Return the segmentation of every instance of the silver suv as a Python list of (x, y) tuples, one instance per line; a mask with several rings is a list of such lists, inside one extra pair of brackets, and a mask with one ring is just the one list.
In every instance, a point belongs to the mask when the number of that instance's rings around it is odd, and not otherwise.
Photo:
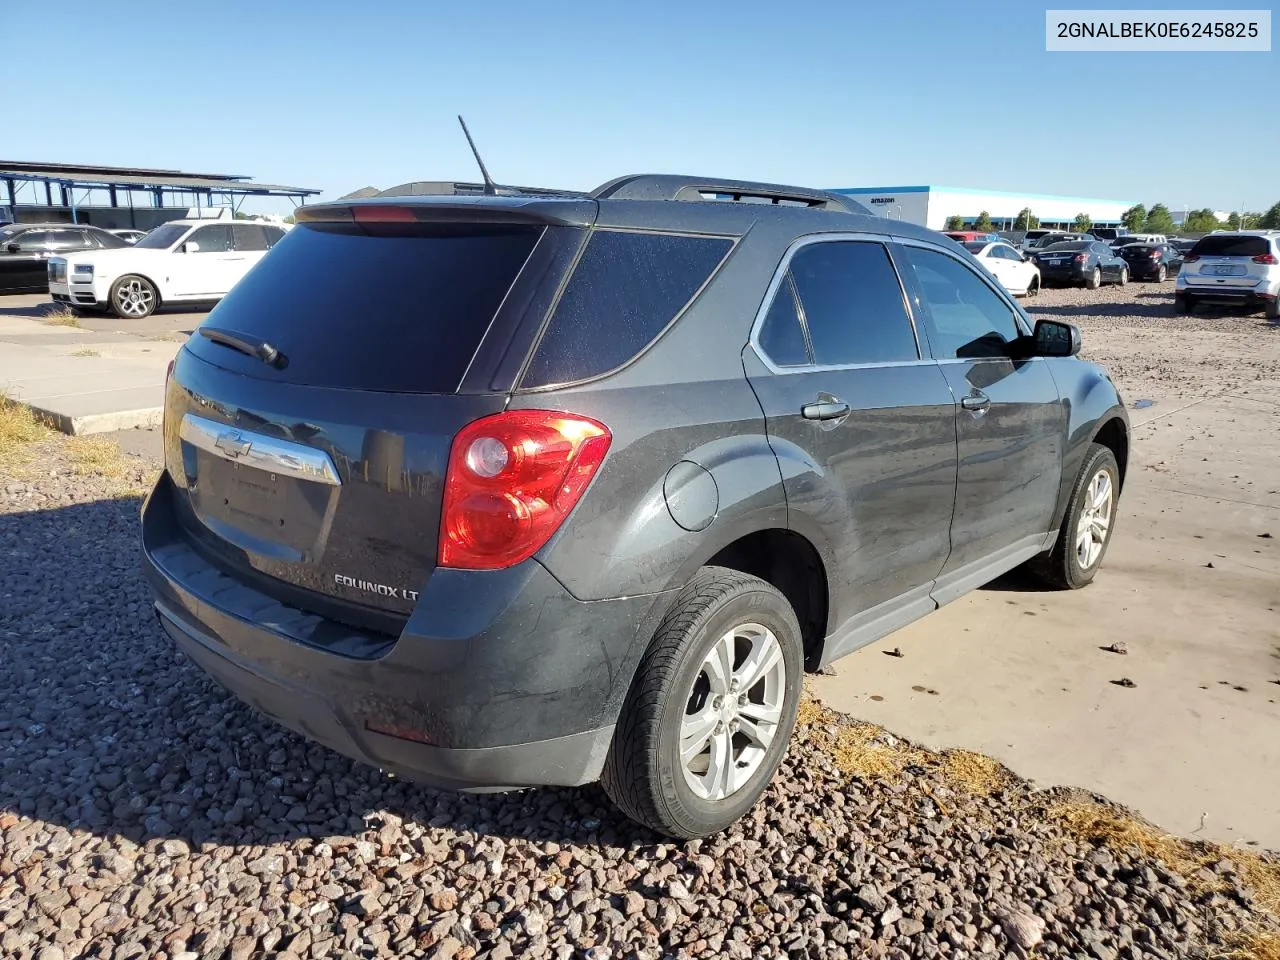
[(1179, 313), (1190, 313), (1198, 303), (1205, 302), (1247, 306), (1253, 310), (1263, 310), (1268, 320), (1280, 317), (1280, 230), (1216, 232), (1201, 238), (1184, 258), (1177, 280), (1174, 309)]

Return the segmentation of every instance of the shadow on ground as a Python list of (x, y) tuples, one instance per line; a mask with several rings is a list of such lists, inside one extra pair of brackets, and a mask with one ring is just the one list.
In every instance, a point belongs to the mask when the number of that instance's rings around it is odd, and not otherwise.
[(138, 500), (120, 498), (0, 515), (0, 556), (5, 557), (6, 579), (0, 586), (0, 650), (6, 666), (0, 677), (0, 809), (104, 836), (180, 838), (192, 843), (268, 844), (297, 838), (360, 834), (384, 812), (419, 823), (558, 842), (652, 843), (655, 837), (613, 812), (600, 788), (530, 790), (511, 794), (465, 795), (440, 792), (391, 778), (294, 735), (236, 701), (178, 653), (156, 623), (138, 563)]

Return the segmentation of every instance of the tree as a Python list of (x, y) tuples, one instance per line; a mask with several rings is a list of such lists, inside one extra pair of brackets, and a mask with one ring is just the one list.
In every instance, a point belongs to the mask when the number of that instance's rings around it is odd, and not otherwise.
[(1090, 216), (1086, 213), (1081, 212), (1076, 217), (1073, 224), (1074, 231), (1080, 233), (1088, 233), (1092, 229), (1093, 223)]
[(995, 228), (988, 211), (982, 210), (974, 224), (974, 230), (981, 232), (990, 232)]
[(962, 230), (964, 226), (964, 218), (958, 215), (952, 215), (946, 218), (944, 226), (944, 230)]
[(1145, 222), (1145, 231), (1149, 233), (1166, 234), (1174, 232), (1175, 225), (1170, 212), (1166, 205), (1158, 202), (1148, 211)]
[(1124, 211), (1121, 218), (1124, 226), (1131, 232), (1140, 232), (1145, 225), (1147, 216), (1146, 208), (1141, 204), (1137, 204)]
[(1262, 229), (1280, 229), (1280, 201), (1270, 207), (1259, 219), (1259, 224)]
[(1039, 219), (1031, 212), (1030, 207), (1024, 207), (1019, 213), (1014, 223), (1013, 228), (1014, 231), (1026, 231), (1039, 228), (1040, 223)]
[(1229, 215), (1226, 222), (1227, 227), (1232, 230), (1240, 229), (1241, 223), (1241, 217), (1240, 213), (1236, 211), (1232, 211)]
[(1207, 233), (1220, 228), (1221, 225), (1213, 211), (1209, 207), (1188, 212), (1181, 229), (1188, 232), (1200, 232)]

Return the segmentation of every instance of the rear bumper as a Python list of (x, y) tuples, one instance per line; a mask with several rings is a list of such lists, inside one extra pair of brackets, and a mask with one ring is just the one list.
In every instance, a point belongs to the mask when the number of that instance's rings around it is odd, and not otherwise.
[(1269, 304), (1276, 302), (1277, 293), (1260, 286), (1238, 287), (1185, 284), (1178, 287), (1175, 292), (1175, 297), (1178, 301), (1231, 304), (1260, 309)]
[(1040, 271), (1042, 283), (1047, 282), (1070, 283), (1083, 283), (1091, 271), (1086, 271), (1074, 264), (1067, 266), (1047, 266), (1042, 263), (1036, 263), (1037, 267)]
[(422, 590), (418, 605), (400, 637), (363, 633), (282, 604), (224, 573), (191, 549), (173, 519), (174, 490), (166, 472), (143, 507), (143, 562), (161, 625), (185, 654), (236, 696), (287, 727), (352, 758), (414, 780), (453, 790), (493, 790), (548, 785), (573, 786), (598, 780), (623, 698), (663, 603), (657, 595), (587, 603), (575, 599), (535, 560), (505, 571), (475, 572), (437, 569)]

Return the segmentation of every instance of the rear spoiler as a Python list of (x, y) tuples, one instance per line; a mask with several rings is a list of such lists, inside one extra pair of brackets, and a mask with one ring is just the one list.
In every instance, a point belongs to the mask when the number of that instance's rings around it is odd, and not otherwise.
[(559, 195), (533, 196), (498, 196), (479, 194), (422, 194), (408, 196), (378, 196), (370, 199), (303, 206), (294, 211), (296, 222), (365, 223), (444, 223), (556, 225), (586, 227), (595, 223), (599, 204), (586, 197), (570, 197)]

